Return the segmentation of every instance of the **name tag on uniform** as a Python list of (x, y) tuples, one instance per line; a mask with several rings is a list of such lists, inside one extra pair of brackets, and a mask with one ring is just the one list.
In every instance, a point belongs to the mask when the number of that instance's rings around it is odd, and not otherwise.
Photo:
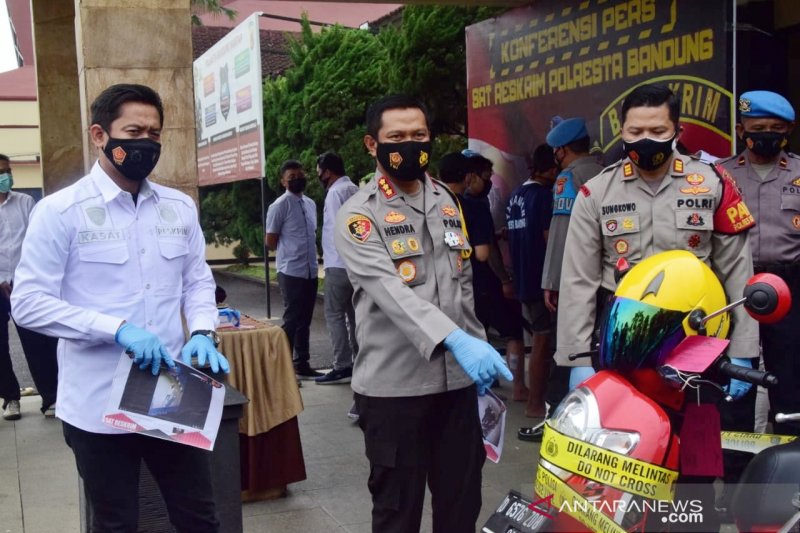
[(125, 236), (123, 231), (115, 230), (96, 230), (94, 231), (82, 231), (78, 233), (78, 243), (82, 244), (98, 242), (117, 241), (125, 240)]

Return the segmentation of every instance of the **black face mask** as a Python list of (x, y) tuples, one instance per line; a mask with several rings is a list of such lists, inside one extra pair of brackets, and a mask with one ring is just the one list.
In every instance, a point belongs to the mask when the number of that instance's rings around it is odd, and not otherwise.
[(135, 181), (142, 181), (152, 172), (160, 157), (161, 144), (148, 138), (138, 139), (119, 139), (110, 137), (103, 150), (104, 154), (120, 173), (128, 179)]
[(425, 172), (429, 164), (431, 149), (430, 141), (419, 142), (414, 140), (398, 143), (378, 143), (376, 152), (378, 161), (389, 176), (400, 181), (410, 182), (424, 179)]
[(789, 142), (785, 133), (771, 132), (764, 131), (762, 132), (752, 132), (744, 131), (742, 137), (748, 149), (760, 156), (767, 158), (771, 158), (777, 156)]
[(672, 154), (675, 134), (671, 138), (663, 141), (646, 138), (630, 143), (623, 141), (623, 150), (633, 163), (644, 170), (654, 170), (664, 164)]
[(307, 181), (305, 178), (299, 178), (288, 181), (287, 185), (287, 189), (294, 194), (298, 194), (304, 191), (306, 187)]

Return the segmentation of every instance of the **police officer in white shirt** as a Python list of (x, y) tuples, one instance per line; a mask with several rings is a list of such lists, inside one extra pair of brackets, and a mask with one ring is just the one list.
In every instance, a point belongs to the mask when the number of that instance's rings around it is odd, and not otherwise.
[[(159, 95), (147, 86), (126, 84), (110, 86), (91, 105), (92, 122), (88, 133), (100, 156), (88, 175), (64, 189), (43, 199), (35, 208), (23, 246), (12, 295), (12, 314), (20, 325), (60, 338), (58, 349), (59, 367), (57, 417), (62, 418), (65, 440), (73, 451), (92, 511), (92, 531), (137, 531), (139, 470), (142, 459), (157, 480), (174, 526), (180, 531), (215, 532), (219, 530), (212, 490), (209, 451), (137, 434), (124, 433), (103, 423), (102, 413), (109, 397), (114, 371), (125, 350), (139, 368), (157, 375), (162, 364), (172, 367), (177, 353), (188, 364), (195, 355), (201, 367), (208, 360), (213, 371), (229, 371), (227, 360), (216, 351), (215, 284), (205, 258), (205, 244), (193, 199), (182, 193), (147, 180), (160, 157), (163, 108)], [(181, 314), (192, 334), (186, 343)]]

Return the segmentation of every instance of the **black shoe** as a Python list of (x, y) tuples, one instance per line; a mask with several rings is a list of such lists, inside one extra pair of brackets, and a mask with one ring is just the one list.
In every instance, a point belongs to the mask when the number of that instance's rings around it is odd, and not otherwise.
[(523, 441), (532, 442), (541, 442), (543, 437), (544, 429), (544, 423), (539, 424), (539, 425), (531, 427), (523, 427), (518, 430), (518, 438)]
[(315, 379), (316, 383), (321, 385), (336, 384), (345, 384), (351, 382), (352, 374), (352, 367), (348, 367), (341, 369), (335, 369), (324, 375)]
[(307, 380), (313, 380), (319, 377), (323, 376), (323, 374), (317, 371), (312, 369), (308, 363), (304, 363), (294, 365), (296, 375), (298, 379)]

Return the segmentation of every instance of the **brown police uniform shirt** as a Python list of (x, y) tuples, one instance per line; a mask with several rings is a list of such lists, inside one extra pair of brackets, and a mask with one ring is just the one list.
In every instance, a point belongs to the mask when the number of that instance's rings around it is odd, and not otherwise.
[(560, 198), (558, 192), (559, 186), (564, 187), (565, 183), (559, 184), (559, 180), (572, 180), (572, 186), (576, 192), (590, 179), (600, 173), (604, 169), (593, 156), (585, 156), (575, 160), (557, 176), (555, 187), (555, 201), (566, 203), (554, 211), (549, 228), (542, 280), (542, 289), (558, 291), (560, 282), (564, 249), (570, 218), (568, 212), (572, 210), (572, 205), (566, 205), (574, 200), (566, 197)]
[(454, 358), (440, 343), (457, 327), (478, 338), (485, 338), (483, 329), (475, 316), (472, 288), (472, 273), (468, 256), (470, 245), (464, 231), (457, 201), (444, 184), (426, 177), (420, 196), (405, 195), (383, 176), (377, 173), (375, 178), (351, 197), (338, 212), (336, 220), (335, 243), (353, 285), (356, 329), (359, 350), (354, 363), (352, 385), (354, 391), (363, 395), (387, 397), (426, 395), (464, 388), (473, 383)]
[[(674, 152), (669, 171), (655, 192), (638, 174), (638, 168), (627, 158), (609, 167), (582, 187), (574, 206), (568, 231), (560, 290), (560, 310), (557, 333), (557, 363), (563, 366), (586, 366), (586, 358), (568, 362), (568, 354), (589, 351), (595, 316), (595, 296), (600, 285), (613, 292), (616, 287), (614, 272), (618, 258), (625, 258), (632, 265), (653, 254), (668, 250), (688, 250), (712, 267), (722, 282), (729, 300), (741, 297), (745, 285), (753, 272), (747, 229), (753, 225), (753, 218), (739, 196), (734, 183), (723, 179), (711, 165)], [(728, 356), (750, 358), (758, 356), (758, 325), (741, 306), (732, 312), (733, 331)]]
[(734, 178), (757, 224), (750, 233), (750, 243), (754, 264), (796, 263), (800, 261), (800, 156), (783, 152), (771, 172), (763, 179), (751, 165), (747, 149), (742, 154), (718, 161)]

